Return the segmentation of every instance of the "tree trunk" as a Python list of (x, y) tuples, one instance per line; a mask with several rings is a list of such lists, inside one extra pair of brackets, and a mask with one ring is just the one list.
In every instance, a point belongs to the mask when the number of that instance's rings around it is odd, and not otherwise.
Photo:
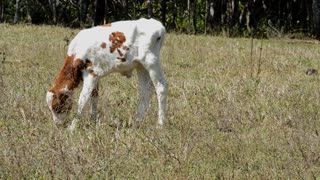
[(53, 21), (54, 24), (57, 24), (57, 20), (56, 5), (56, 0), (51, 0), (52, 9)]
[(214, 27), (214, 22), (215, 18), (214, 18), (216, 14), (214, 5), (214, 1), (212, 0), (206, 0), (206, 30), (211, 29)]
[(4, 10), (3, 6), (4, 8), (3, 1), (4, 0), (0, 0), (0, 23), (3, 22), (3, 13), (4, 15), (3, 11)]
[(313, 14), (313, 31), (317, 38), (319, 39), (320, 37), (320, 0), (313, 0), (312, 6)]
[(173, 14), (172, 23), (171, 23), (173, 28), (176, 30), (177, 30), (177, 26), (176, 22), (177, 16), (177, 0), (173, 0), (174, 6), (174, 10)]
[(106, 23), (108, 23), (112, 20), (111, 19), (109, 16), (109, 11), (108, 0), (105, 0), (105, 19)]
[(188, 0), (187, 5), (187, 24), (188, 22), (187, 27), (187, 31), (190, 32), (191, 30), (191, 11), (190, 4), (190, 0)]
[(86, 22), (87, 10), (88, 5), (87, 4), (87, 0), (79, 0), (79, 19), (80, 25), (82, 25)]
[(16, 0), (16, 5), (15, 9), (16, 7), (15, 12), (14, 21), (12, 22), (17, 23), (19, 20), (19, 16), (20, 4), (20, 0)]
[(152, 0), (147, 0), (146, 3), (147, 3), (148, 11), (148, 17), (151, 18), (153, 17), (153, 4)]
[(105, 7), (105, 0), (95, 0), (95, 6), (94, 21), (94, 26), (100, 25), (104, 23)]
[(195, 0), (193, 3), (193, 33), (196, 34), (197, 30), (197, 1)]
[(239, 4), (238, 0), (233, 0), (233, 9), (232, 24), (233, 26), (239, 23), (239, 18), (240, 14), (239, 9)]
[(312, 10), (312, 0), (310, 3), (310, 0), (308, 0), (306, 3), (307, 9), (306, 7), (307, 13), (307, 17), (306, 22), (305, 22), (308, 29), (308, 32), (312, 31), (313, 27), (312, 29), (312, 16), (313, 18), (312, 13), (313, 15)]
[(133, 17), (131, 16), (130, 15), (129, 10), (128, 5), (129, 7), (129, 3), (128, 0), (121, 0), (121, 9), (119, 9), (120, 14), (119, 12), (118, 16), (121, 18), (119, 20), (126, 19), (130, 19)]
[(207, 34), (207, 26), (208, 14), (209, 10), (208, 12), (209, 6), (209, 1), (207, 0), (205, 2), (205, 11), (204, 26), (204, 33)]
[[(220, 17), (220, 21), (221, 25), (225, 25), (226, 21), (225, 16), (226, 18), (226, 7), (227, 3), (226, 0), (222, 0), (220, 6), (220, 15), (221, 13)], [(218, 1), (220, 0), (216, 0)]]
[(163, 25), (165, 26), (166, 22), (166, 0), (162, 0), (161, 3), (161, 14), (162, 12), (161, 16), (162, 16), (161, 20)]
[(27, 14), (27, 23), (32, 23), (32, 20), (30, 12), (30, 0), (26, 0), (26, 4)]

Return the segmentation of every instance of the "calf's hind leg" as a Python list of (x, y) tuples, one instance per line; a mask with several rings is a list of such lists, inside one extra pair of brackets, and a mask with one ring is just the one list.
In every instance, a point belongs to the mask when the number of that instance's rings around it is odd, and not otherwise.
[(148, 62), (145, 66), (149, 74), (155, 88), (157, 96), (158, 104), (158, 123), (160, 126), (163, 125), (163, 124), (165, 120), (165, 115), (167, 103), (167, 93), (168, 85), (166, 80), (163, 74), (159, 60), (160, 59), (155, 58), (154, 59), (150, 59), (149, 64)]
[(154, 89), (154, 87), (152, 81), (148, 72), (145, 68), (141, 66), (137, 69), (137, 73), (140, 87), (140, 100), (137, 115), (136, 113), (136, 118), (137, 120), (141, 120), (144, 118), (146, 110), (148, 107), (150, 103), (152, 92)]

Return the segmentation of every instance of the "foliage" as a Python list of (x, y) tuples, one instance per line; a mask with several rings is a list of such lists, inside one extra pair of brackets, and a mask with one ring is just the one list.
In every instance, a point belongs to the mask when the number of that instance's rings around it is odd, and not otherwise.
[[(165, 18), (164, 23), (169, 31), (193, 33), (215, 33), (224, 32), (230, 36), (248, 36), (254, 31), (268, 31), (270, 24), (278, 30), (285, 33), (300, 32), (310, 34), (313, 28), (313, 17), (312, 0), (288, 0), (284, 1), (272, 0), (254, 0), (256, 1), (232, 0), (221, 1), (219, 0), (187, 0), (183, 1), (177, 0), (152, 0), (154, 18), (161, 20), (164, 14)], [(58, 24), (69, 27), (89, 27), (93, 25), (95, 16), (103, 16), (106, 23), (126, 19), (136, 19), (142, 17), (148, 17), (148, 7), (145, 0), (99, 0), (107, 5), (100, 4), (94, 5), (99, 2), (95, 0), (29, 0), (30, 4), (32, 23), (37, 24)], [(15, 11), (15, 1), (1, 0), (0, 9), (4, 9), (4, 16), (0, 18), (0, 22), (12, 22)], [(21, 1), (20, 17), (20, 22), (26, 22), (27, 15), (26, 14), (26, 1)], [(105, 6), (105, 14), (96, 14), (95, 6)], [(161, 8), (164, 3), (166, 6), (166, 12)], [(84, 20), (80, 20), (81, 13), (83, 13)], [(84, 11), (80, 12), (82, 6)]]

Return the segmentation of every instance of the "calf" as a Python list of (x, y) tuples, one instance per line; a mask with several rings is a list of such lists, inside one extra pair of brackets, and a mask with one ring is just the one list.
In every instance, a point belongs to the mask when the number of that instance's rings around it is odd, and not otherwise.
[(76, 124), (80, 117), (87, 102), (91, 100), (91, 115), (93, 119), (97, 120), (98, 82), (100, 78), (114, 72), (119, 72), (127, 77), (131, 77), (132, 71), (136, 68), (140, 87), (140, 100), (137, 115), (137, 119), (143, 119), (146, 109), (149, 105), (153, 89), (155, 89), (158, 102), (158, 124), (163, 125), (165, 118), (167, 92), (167, 84), (162, 71), (160, 63), (160, 49), (164, 40), (165, 33), (165, 29), (161, 23), (153, 19), (141, 19), (133, 21), (121, 21), (80, 31), (71, 42), (63, 65), (60, 71), (53, 81), (53, 87), (47, 91), (46, 100), (48, 105), (52, 113), (54, 122), (58, 125), (62, 125), (69, 114), (72, 107), (72, 98), (74, 89), (78, 87), (81, 82), (83, 82), (83, 87), (79, 97), (77, 115), (72, 122), (70, 126), (71, 131), (75, 128)]

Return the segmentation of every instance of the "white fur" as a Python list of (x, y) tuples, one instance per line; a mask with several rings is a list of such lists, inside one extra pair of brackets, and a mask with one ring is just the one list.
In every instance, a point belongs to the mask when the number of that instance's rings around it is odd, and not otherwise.
[[(95, 27), (90, 29), (82, 30), (71, 42), (68, 49), (68, 56), (76, 55), (75, 59), (80, 59), (84, 61), (87, 59), (91, 60), (93, 65), (90, 69), (97, 75), (95, 76), (89, 73), (89, 69), (83, 70), (83, 87), (79, 98), (77, 116), (73, 121), (69, 129), (74, 129), (78, 120), (82, 113), (84, 107), (90, 98), (92, 103), (91, 111), (92, 113), (92, 117), (97, 118), (96, 111), (97, 98), (91, 98), (91, 94), (93, 90), (97, 85), (100, 78), (114, 72), (119, 72), (123, 75), (130, 77), (133, 70), (137, 69), (140, 88), (140, 101), (137, 114), (137, 119), (142, 119), (149, 104), (152, 93), (152, 89), (156, 91), (159, 109), (158, 112), (158, 124), (162, 125), (165, 119), (167, 88), (167, 84), (162, 71), (160, 63), (160, 49), (164, 39), (165, 33), (165, 29), (161, 23), (153, 19), (142, 19), (134, 21), (121, 21), (112, 23), (110, 27)], [(119, 55), (117, 51), (110, 53), (111, 42), (109, 40), (109, 35), (113, 32), (120, 32), (124, 33), (126, 40), (123, 45), (119, 48), (119, 51), (124, 54), (126, 61), (124, 62), (118, 59)], [(106, 48), (102, 48), (100, 46), (103, 42), (107, 44)], [(54, 119), (62, 119), (53, 113)], [(50, 101), (50, 95), (47, 95), (47, 101)], [(129, 50), (124, 49), (128, 46)]]

